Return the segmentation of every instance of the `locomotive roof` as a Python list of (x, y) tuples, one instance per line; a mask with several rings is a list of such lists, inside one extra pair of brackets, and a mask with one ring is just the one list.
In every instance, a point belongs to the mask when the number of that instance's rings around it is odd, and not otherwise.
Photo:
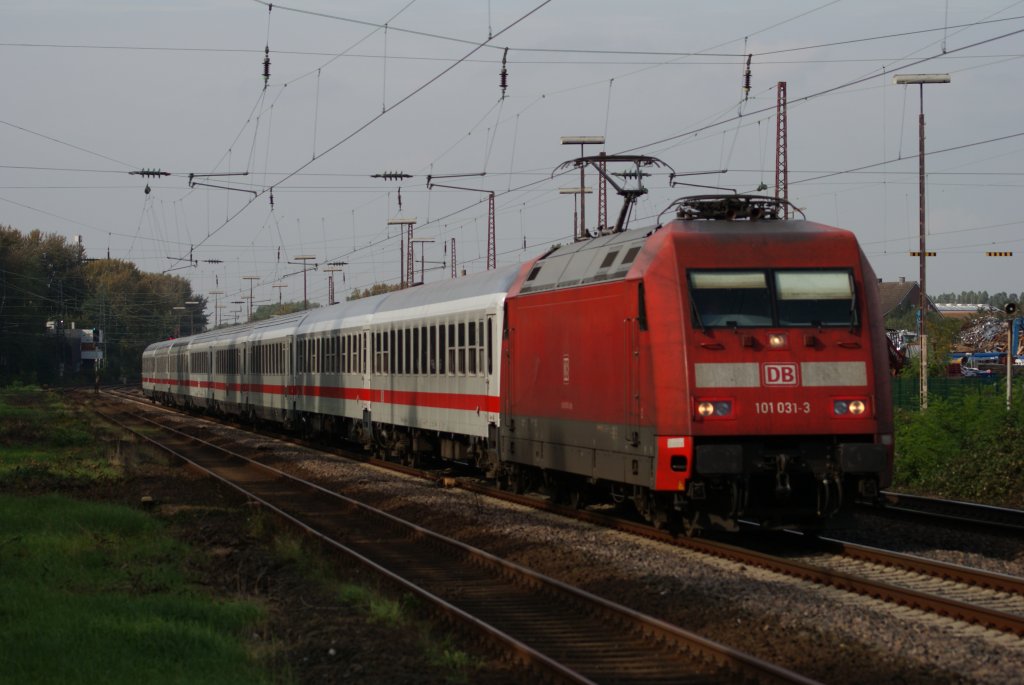
[(765, 220), (759, 221), (737, 220), (675, 219), (661, 226), (634, 229), (595, 238), (560, 247), (536, 261), (519, 292), (524, 294), (568, 288), (592, 283), (625, 279), (642, 248), (655, 233), (668, 232), (682, 236), (683, 242), (729, 247), (740, 245), (752, 247), (795, 241), (821, 240), (847, 242), (852, 246), (856, 244), (853, 234), (846, 230), (804, 220)]
[(533, 267), (520, 290), (522, 294), (570, 287), (603, 281), (623, 280), (653, 229), (648, 228), (625, 231), (565, 245), (539, 259)]

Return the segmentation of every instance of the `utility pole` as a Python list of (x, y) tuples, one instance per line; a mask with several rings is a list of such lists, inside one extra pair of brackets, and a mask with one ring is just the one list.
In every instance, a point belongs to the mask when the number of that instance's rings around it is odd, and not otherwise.
[(573, 240), (584, 240), (588, 235), (586, 231), (585, 212), (585, 200), (583, 188), (585, 187), (585, 170), (586, 164), (581, 160), (584, 156), (584, 146), (590, 144), (598, 144), (602, 145), (606, 142), (604, 136), (563, 136), (561, 139), (561, 144), (566, 145), (580, 145), (580, 159), (577, 163), (580, 169), (580, 188), (581, 190), (579, 208), (579, 233)]
[(919, 304), (920, 382), (920, 406), (922, 411), (927, 408), (928, 394), (926, 318), (927, 312), (926, 273), (926, 227), (925, 178), (925, 120), (923, 106), (923, 85), (950, 83), (950, 76), (946, 74), (905, 74), (894, 76), (894, 83), (906, 85), (918, 84), (920, 105), (919, 114), (919, 261), (920, 281)]
[(208, 294), (214, 295), (215, 299), (214, 307), (215, 321), (215, 328), (220, 325), (220, 313), (219, 296), (225, 294), (223, 290), (210, 290)]
[[(787, 90), (785, 81), (778, 82), (777, 103), (776, 167), (775, 186), (775, 197), (788, 202), (788, 177), (787, 112)], [(783, 203), (783, 219), (789, 219), (789, 204)]]
[(301, 264), (303, 268), (303, 284), (304, 288), (303, 309), (304, 310), (308, 309), (307, 282), (307, 266), (306, 262), (317, 259), (314, 255), (300, 255), (291, 258), (296, 261), (289, 263)]
[(278, 289), (279, 297), (279, 308), (282, 304), (282, 289), (288, 286), (284, 283), (276, 283), (272, 284), (272, 288)]
[(248, 297), (248, 321), (252, 322), (252, 313), (253, 291), (253, 281), (259, 280), (259, 276), (248, 275), (241, 278), (249, 281), (250, 293)]
[(416, 217), (400, 218), (388, 220), (387, 225), (405, 226), (407, 235), (404, 240), (402, 259), (404, 268), (403, 271), (403, 279), (402, 283), (403, 287), (410, 287), (414, 280), (414, 258), (412, 241), (413, 239), (413, 228), (416, 222)]
[(421, 277), (420, 284), (425, 283), (425, 243), (433, 243), (434, 239), (414, 239), (410, 242), (421, 244)]
[(347, 262), (329, 262), (324, 271), (328, 273), (328, 285), (329, 289), (328, 298), (329, 305), (336, 304), (334, 274), (338, 272), (343, 272), (342, 267), (348, 264)]

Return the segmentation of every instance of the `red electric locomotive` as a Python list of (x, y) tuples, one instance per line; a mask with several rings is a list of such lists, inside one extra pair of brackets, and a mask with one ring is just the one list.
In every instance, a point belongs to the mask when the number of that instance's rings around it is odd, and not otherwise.
[[(359, 441), (381, 454), (411, 460), (424, 453), (473, 464), (506, 486), (521, 490), (541, 488), (577, 503), (630, 500), (653, 523), (692, 531), (703, 528), (735, 529), (740, 518), (775, 526), (820, 527), (859, 498), (872, 498), (891, 481), (893, 431), (887, 342), (878, 307), (876, 277), (851, 232), (802, 220), (786, 220), (780, 201), (756, 196), (706, 196), (679, 200), (670, 207), (676, 217), (651, 229), (621, 230), (632, 201), (643, 189), (622, 191), (627, 200), (615, 229), (554, 249), (530, 263), (460, 279), (153, 345), (143, 354), (144, 391), (155, 400), (265, 420)], [(656, 159), (600, 157), (649, 166)]]
[(510, 486), (524, 490), (542, 484), (580, 504), (596, 499), (631, 500), (646, 517), (658, 525), (734, 529), (741, 518), (771, 526), (792, 525), (817, 528), (858, 498), (872, 498), (891, 481), (893, 428), (888, 359), (874, 273), (851, 232), (803, 220), (787, 220), (777, 199), (752, 196), (703, 196), (674, 202), (675, 218), (651, 230), (617, 232), (559, 248), (536, 260), (506, 296), (501, 376), (500, 475)]

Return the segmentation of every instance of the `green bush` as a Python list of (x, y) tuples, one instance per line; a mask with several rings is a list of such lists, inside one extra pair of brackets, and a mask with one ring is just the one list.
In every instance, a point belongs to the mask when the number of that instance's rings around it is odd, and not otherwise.
[(896, 424), (896, 449), (894, 487), (899, 490), (1005, 506), (1020, 506), (1024, 500), (1024, 431), (1021, 427), (1024, 416), (1024, 403), (1018, 399), (1007, 412), (1004, 395), (993, 391), (951, 399), (935, 398), (924, 412), (898, 412)]

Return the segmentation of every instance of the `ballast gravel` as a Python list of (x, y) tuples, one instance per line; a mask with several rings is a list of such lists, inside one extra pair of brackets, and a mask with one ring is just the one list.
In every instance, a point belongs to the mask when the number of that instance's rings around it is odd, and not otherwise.
[[(448, 489), (364, 464), (327, 459), (296, 447), (261, 451), (262, 460), (346, 495), (622, 604), (827, 684), (892, 683), (909, 685), (943, 683), (1024, 684), (1024, 638), (830, 588), (813, 585), (783, 575), (575, 521), (457, 489)], [(862, 516), (856, 528), (844, 531), (843, 539), (1024, 577), (1024, 542), (1000, 537), (945, 531)], [(580, 630), (586, 630), (585, 618), (581, 617)]]

